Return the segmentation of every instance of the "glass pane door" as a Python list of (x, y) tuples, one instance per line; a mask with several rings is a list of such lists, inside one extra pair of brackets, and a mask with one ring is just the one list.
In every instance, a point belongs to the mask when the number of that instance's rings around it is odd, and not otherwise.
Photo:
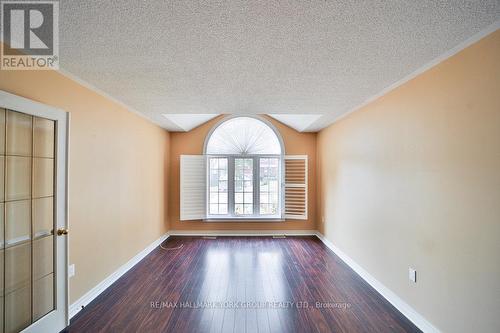
[(21, 331), (53, 310), (55, 302), (54, 239), (55, 137), (55, 122), (50, 120), (0, 108), (0, 243), (0, 283), (1, 287), (0, 314), (0, 331), (8, 333)]

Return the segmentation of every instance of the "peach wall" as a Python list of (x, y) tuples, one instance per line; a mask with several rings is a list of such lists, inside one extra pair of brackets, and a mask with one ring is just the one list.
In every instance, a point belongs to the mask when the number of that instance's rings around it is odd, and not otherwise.
[[(318, 216), (325, 217), (325, 224), (320, 223), (319, 228), (331, 242), (443, 332), (492, 332), (500, 329), (500, 288), (500, 161), (500, 30), (496, 32), (319, 133), (318, 137), (319, 205)], [(409, 282), (408, 267), (417, 269), (417, 284)]]
[(116, 103), (55, 72), (49, 71), (0, 71), (0, 89), (24, 97), (63, 109), (71, 114), (70, 133), (69, 208), (69, 262), (76, 265), (76, 275), (70, 279), (70, 301), (73, 302), (96, 285), (167, 231), (166, 216), (166, 192), (169, 140), (169, 132), (128, 111)]
[(195, 230), (316, 230), (316, 224), (315, 219), (316, 203), (316, 133), (300, 133), (281, 123), (269, 117), (266, 117), (277, 129), (280, 133), (284, 142), (286, 154), (292, 155), (305, 154), (309, 156), (309, 171), (308, 176), (309, 182), (308, 215), (309, 219), (304, 221), (296, 220), (292, 220), (281, 222), (214, 222), (192, 221), (179, 221), (180, 199), (180, 155), (185, 154), (202, 154), (206, 136), (211, 129), (223, 116), (221, 116), (210, 121), (188, 132), (182, 133), (171, 133), (170, 150), (170, 177), (171, 181), (169, 189), (169, 221), (171, 230), (186, 230), (190, 231)]

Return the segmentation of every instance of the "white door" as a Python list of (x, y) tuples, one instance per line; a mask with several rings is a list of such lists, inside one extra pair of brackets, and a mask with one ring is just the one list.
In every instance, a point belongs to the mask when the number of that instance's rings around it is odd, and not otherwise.
[(68, 325), (67, 262), (67, 172), (68, 114), (63, 111), (17, 96), (0, 91), (0, 290), (0, 332), (58, 332)]

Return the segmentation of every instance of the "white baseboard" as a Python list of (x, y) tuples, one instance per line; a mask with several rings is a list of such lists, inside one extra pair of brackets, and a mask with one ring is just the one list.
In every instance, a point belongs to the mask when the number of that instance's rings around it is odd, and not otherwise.
[(317, 232), (314, 230), (243, 230), (239, 231), (229, 230), (172, 230), (167, 233), (171, 236), (271, 236), (275, 235), (298, 236), (316, 236)]
[(127, 262), (89, 291), (81, 297), (76, 301), (70, 305), (69, 310), (69, 318), (71, 318), (77, 314), (81, 309), (87, 305), (106, 289), (114, 283), (118, 279), (150, 253), (153, 250), (169, 237), (169, 234), (167, 233), (152, 243), (146, 248), (139, 253)]
[(439, 333), (440, 331), (409, 305), (393, 292), (376, 279), (346, 254), (327, 239), (324, 235), (319, 232), (315, 233), (319, 239), (342, 260), (349, 266), (370, 285), (405, 316), (423, 332), (434, 333)]

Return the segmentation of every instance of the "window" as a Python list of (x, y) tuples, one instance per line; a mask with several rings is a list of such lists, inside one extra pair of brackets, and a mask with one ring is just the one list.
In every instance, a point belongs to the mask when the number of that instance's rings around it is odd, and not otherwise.
[(208, 218), (216, 219), (225, 218), (282, 218), (282, 166), (283, 162), (282, 147), (280, 139), (274, 130), (264, 122), (255, 118), (247, 117), (238, 117), (229, 119), (216, 127), (207, 139), (206, 146), (207, 163), (208, 167), (207, 198)]
[(210, 161), (209, 192), (209, 199), (210, 203), (209, 208), (209, 214), (214, 215), (222, 215), (227, 214), (228, 210), (228, 167), (227, 158), (211, 158)]
[(261, 158), (259, 167), (260, 181), (260, 205), (259, 207), (261, 215), (274, 215), (278, 213), (279, 205), (279, 186), (280, 182), (279, 175), (279, 168), (280, 158)]
[(234, 188), (234, 215), (254, 215), (253, 198), (253, 182), (254, 178), (253, 171), (253, 158), (235, 158), (234, 161), (235, 165)]

